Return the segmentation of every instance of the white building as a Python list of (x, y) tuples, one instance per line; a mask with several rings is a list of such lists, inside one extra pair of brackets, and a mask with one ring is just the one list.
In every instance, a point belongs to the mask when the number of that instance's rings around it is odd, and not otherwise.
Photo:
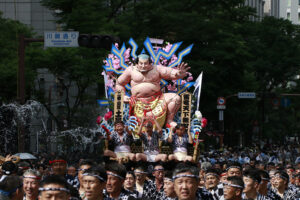
[(300, 0), (265, 0), (265, 4), (264, 11), (265, 16), (273, 16), (277, 18), (282, 18), (290, 20), (293, 24), (300, 24)]

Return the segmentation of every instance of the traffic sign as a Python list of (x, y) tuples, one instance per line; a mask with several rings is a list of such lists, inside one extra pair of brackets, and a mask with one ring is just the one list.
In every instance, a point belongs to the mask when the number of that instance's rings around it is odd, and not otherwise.
[(66, 31), (62, 32), (45, 31), (44, 34), (44, 46), (47, 47), (78, 47), (78, 40), (79, 32)]
[(278, 107), (280, 104), (279, 98), (273, 98), (272, 100), (272, 104), (274, 107)]
[(289, 98), (285, 97), (281, 99), (281, 104), (283, 107), (287, 107), (290, 106), (291, 102)]
[(220, 105), (225, 105), (226, 103), (226, 99), (223, 97), (219, 97), (217, 100), (217, 104)]
[(222, 110), (226, 109), (226, 106), (224, 105), (217, 105), (217, 109)]
[(256, 98), (256, 93), (254, 92), (239, 92), (238, 94), (238, 98), (248, 99), (252, 99)]

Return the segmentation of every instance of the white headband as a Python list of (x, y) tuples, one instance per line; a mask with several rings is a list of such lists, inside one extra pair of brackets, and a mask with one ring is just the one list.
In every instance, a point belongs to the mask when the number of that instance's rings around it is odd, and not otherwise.
[(164, 180), (173, 182), (173, 179), (165, 177)]
[(124, 178), (117, 174), (111, 172), (107, 172), (107, 175), (109, 175), (117, 177), (121, 179), (125, 179)]
[(172, 177), (173, 180), (178, 179), (176, 178), (187, 177), (199, 179), (199, 176), (195, 175), (185, 174), (181, 174), (183, 175), (177, 175)]
[(42, 178), (37, 176), (33, 176), (27, 175), (29, 176), (23, 176), (23, 178), (28, 178), (40, 180)]
[(149, 174), (147, 172), (134, 170), (134, 173), (141, 174)]
[(39, 188), (39, 191), (64, 191), (68, 193), (70, 193), (70, 190), (66, 188)]
[(101, 177), (101, 176), (89, 173), (85, 173), (81, 175), (84, 176), (92, 176), (98, 178), (100, 181), (105, 182), (104, 178)]
[(224, 185), (228, 185), (229, 186), (243, 189), (243, 187), (239, 185), (227, 183), (223, 183)]

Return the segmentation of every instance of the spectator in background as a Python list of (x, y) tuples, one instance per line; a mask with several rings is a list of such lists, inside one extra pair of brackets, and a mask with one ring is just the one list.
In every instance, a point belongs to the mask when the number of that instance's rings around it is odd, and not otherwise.
[(81, 183), (83, 188), (85, 192), (85, 197), (81, 199), (90, 200), (107, 199), (109, 198), (104, 197), (103, 191), (106, 185), (107, 177), (107, 176), (106, 172), (104, 168), (100, 166), (96, 166), (98, 167), (92, 167), (88, 169), (82, 174)]
[(162, 199), (165, 200), (174, 200), (176, 198), (176, 194), (174, 188), (174, 183), (172, 177), (172, 172), (170, 171), (166, 171), (164, 179), (164, 183), (163, 187), (164, 191), (164, 194)]
[(79, 183), (78, 190), (79, 194), (82, 199), (84, 199), (85, 195), (85, 192), (83, 186), (83, 174), (89, 169), (94, 166), (94, 162), (91, 160), (81, 160), (79, 164), (78, 173), (77, 177), (76, 178)]
[(76, 169), (74, 166), (69, 166), (67, 169), (67, 174), (73, 177), (74, 178), (75, 178), (77, 174)]
[(239, 176), (231, 176), (227, 178), (227, 183), (224, 184), (224, 199), (227, 200), (241, 200), (242, 198), (242, 192), (244, 188), (244, 184), (243, 179)]
[(51, 176), (47, 176), (41, 183), (41, 185), (39, 189), (40, 193), (39, 196), (39, 200), (59, 199), (60, 200), (68, 200), (70, 197), (70, 192), (69, 185), (63, 177), (58, 175), (49, 175)]
[(64, 156), (60, 155), (59, 155), (54, 158), (54, 159), (49, 161), (49, 163), (51, 166), (53, 174), (56, 175), (61, 176), (65, 178), (69, 184), (76, 188), (78, 187), (79, 183), (76, 179), (68, 174), (67, 173), (67, 162)]
[(24, 195), (25, 200), (36, 200), (38, 196), (39, 192), (40, 191), (38, 191), (41, 179), (41, 175), (39, 171), (30, 169), (26, 171), (25, 171), (23, 175), (23, 190), (25, 194)]

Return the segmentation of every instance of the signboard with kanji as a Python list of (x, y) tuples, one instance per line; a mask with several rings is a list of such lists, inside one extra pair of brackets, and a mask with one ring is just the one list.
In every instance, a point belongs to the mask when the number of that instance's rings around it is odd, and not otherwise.
[(78, 40), (79, 32), (69, 31), (60, 32), (50, 31), (45, 31), (44, 34), (44, 46), (47, 47), (78, 47)]
[(114, 99), (114, 119), (115, 123), (117, 121), (123, 121), (123, 102), (124, 92), (118, 91), (119, 92), (115, 92)]
[(191, 112), (191, 105), (192, 97), (191, 93), (190, 93), (186, 91), (187, 92), (182, 93), (181, 98), (181, 123), (185, 125), (187, 126), (185, 127), (189, 127), (190, 126)]

